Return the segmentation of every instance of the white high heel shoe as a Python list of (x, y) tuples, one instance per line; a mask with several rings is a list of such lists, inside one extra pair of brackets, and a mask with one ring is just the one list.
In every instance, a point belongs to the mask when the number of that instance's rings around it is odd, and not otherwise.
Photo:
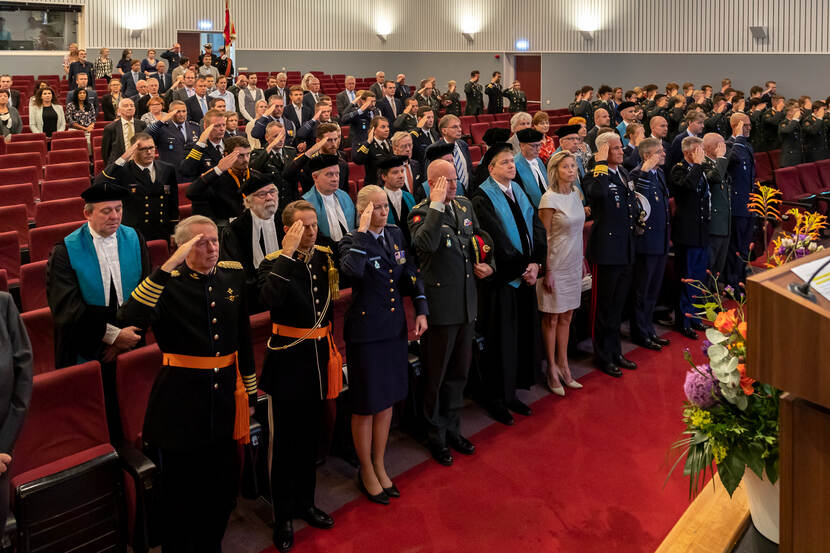
[(562, 376), (560, 374), (559, 378), (562, 384), (563, 384), (569, 388), (574, 389), (582, 389), (583, 387), (579, 382), (574, 379), (573, 378), (571, 382), (566, 382)]
[[(561, 397), (565, 397), (565, 391), (561, 383), (555, 388), (552, 384), (552, 377), (550, 369), (548, 369), (547, 374), (547, 382), (549, 390), (554, 394)], [(557, 374), (553, 378), (553, 382), (560, 382), (562, 377)]]

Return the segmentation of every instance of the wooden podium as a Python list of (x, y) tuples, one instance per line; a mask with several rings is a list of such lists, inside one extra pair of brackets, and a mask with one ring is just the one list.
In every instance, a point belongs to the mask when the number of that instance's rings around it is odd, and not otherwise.
[(816, 293), (818, 304), (789, 291), (789, 283), (804, 283), (791, 271), (793, 267), (830, 256), (829, 249), (748, 278), (746, 285), (748, 301), (746, 307), (748, 323), (747, 352), (747, 373), (752, 377), (785, 391), (780, 404), (780, 553), (822, 552), (830, 550), (830, 301)]

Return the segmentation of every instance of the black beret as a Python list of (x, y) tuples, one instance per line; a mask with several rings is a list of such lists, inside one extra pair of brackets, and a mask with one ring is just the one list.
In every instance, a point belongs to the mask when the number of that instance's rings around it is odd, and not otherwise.
[(425, 154), (428, 161), (430, 162), (448, 155), (452, 154), (454, 150), (454, 144), (443, 142), (436, 142), (427, 147)]
[(618, 107), (618, 112), (620, 112), (626, 109), (636, 107), (636, 103), (628, 101), (623, 101)]
[(489, 127), (482, 137), (483, 142), (489, 146), (491, 146), (500, 142), (506, 142), (510, 137), (510, 130), (499, 127)]
[(481, 165), (485, 166), (489, 166), (492, 161), (499, 153), (506, 152), (512, 153), (512, 145), (507, 142), (501, 142), (495, 144), (488, 148), (481, 161)]
[(313, 172), (319, 171), (328, 167), (339, 165), (339, 158), (337, 155), (329, 154), (321, 154), (314, 157), (309, 161), (308, 165), (310, 172), (315, 173)]
[(403, 166), (409, 159), (407, 156), (401, 155), (392, 155), (383, 158), (378, 162), (377, 167), (378, 169), (385, 170), (391, 169), (391, 168)]
[(573, 134), (578, 134), (581, 129), (581, 125), (577, 124), (572, 125), (565, 125), (558, 128), (555, 133), (560, 139), (566, 136)]
[(542, 141), (544, 137), (542, 133), (530, 127), (528, 128), (522, 129), (516, 132), (517, 139), (521, 143), (533, 143)]
[(241, 186), (240, 190), (244, 197), (252, 194), (264, 187), (271, 184), (274, 184), (273, 179), (269, 174), (259, 172), (255, 170), (250, 170), (250, 176), (246, 182)]
[(129, 189), (121, 185), (108, 181), (95, 183), (81, 193), (81, 197), (87, 203), (93, 203), (109, 201), (122, 200), (126, 198), (129, 194)]

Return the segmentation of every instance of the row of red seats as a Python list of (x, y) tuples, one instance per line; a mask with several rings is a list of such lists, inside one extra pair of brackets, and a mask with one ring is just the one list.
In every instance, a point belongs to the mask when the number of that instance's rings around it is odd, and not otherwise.
[(813, 210), (818, 210), (823, 213), (827, 213), (827, 202), (830, 202), (830, 159), (815, 162), (799, 164), (791, 167), (781, 168), (774, 170), (775, 182), (782, 194), (782, 199), (787, 202), (797, 202), (810, 205)]

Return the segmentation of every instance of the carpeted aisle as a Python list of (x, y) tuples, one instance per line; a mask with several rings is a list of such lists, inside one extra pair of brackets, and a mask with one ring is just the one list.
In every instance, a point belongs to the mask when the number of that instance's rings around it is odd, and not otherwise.
[(373, 504), (362, 497), (333, 513), (337, 524), (330, 532), (306, 528), (296, 534), (294, 551), (313, 553), (454, 553), (461, 552), (538, 553), (652, 553), (686, 508), (688, 487), (679, 470), (663, 488), (668, 467), (667, 450), (682, 430), (680, 414), (684, 394), (682, 388), (686, 367), (681, 350), (688, 346), (697, 360), (701, 357), (698, 342), (692, 342), (675, 333), (666, 334), (673, 342), (659, 354), (638, 348), (627, 356), (640, 365), (637, 371), (625, 371), (622, 379), (614, 379), (594, 370), (580, 381), (586, 388), (569, 393), (565, 399), (547, 396), (533, 404), (534, 416), (518, 419), (514, 428), (494, 424), (472, 438), (479, 450), (472, 458), (456, 454), (456, 463), (448, 469), (428, 460), (395, 479), (403, 497), (387, 507)]

